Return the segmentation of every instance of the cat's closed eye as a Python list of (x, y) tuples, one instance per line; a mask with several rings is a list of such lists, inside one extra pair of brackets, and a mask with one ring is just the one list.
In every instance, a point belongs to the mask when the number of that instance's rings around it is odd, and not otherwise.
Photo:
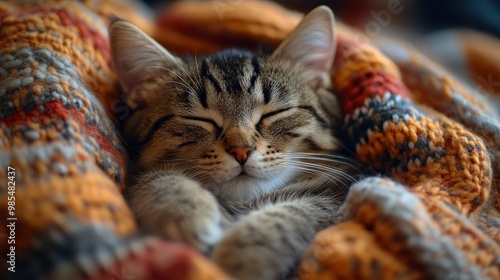
[(214, 128), (216, 130), (214, 131), (213, 131), (215, 135), (215, 138), (219, 138), (220, 135), (222, 131), (221, 127), (217, 124), (214, 120), (202, 117), (192, 116), (181, 116), (182, 119), (193, 121), (201, 125), (206, 128), (208, 124), (209, 131), (210, 130), (211, 132)]
[(262, 134), (262, 129), (266, 128), (275, 121), (281, 118), (283, 118), (292, 110), (296, 108), (294, 107), (286, 107), (288, 108), (284, 108), (278, 109), (262, 114), (258, 122), (255, 127), (260, 134)]

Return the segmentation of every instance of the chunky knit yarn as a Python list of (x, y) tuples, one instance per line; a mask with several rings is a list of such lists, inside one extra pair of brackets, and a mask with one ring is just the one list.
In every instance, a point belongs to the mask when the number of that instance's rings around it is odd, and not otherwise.
[[(497, 134), (486, 143), (481, 136), (497, 133), (499, 126), (487, 104), (458, 84), (442, 70), (410, 49), (391, 41), (382, 42), (381, 47), (402, 69), (404, 64), (415, 72), (402, 72), (403, 80), (409, 81), (406, 86), (401, 82), (400, 74), (394, 71), (394, 64), (367, 43), (348, 35), (340, 38), (333, 77), (337, 87), (345, 117), (344, 125), (358, 158), (389, 178), (368, 178), (353, 185), (346, 203), (346, 221), (322, 232), (305, 255), (302, 270), (304, 279), (334, 279), (338, 278), (363, 279), (499, 279), (500, 252), (498, 245), (498, 226), (495, 215), (481, 220), (484, 214), (491, 210), (498, 211), (491, 203), (496, 194), (491, 193), (493, 171), (488, 147), (498, 149), (499, 139)], [(433, 109), (447, 113), (446, 117)], [(472, 133), (467, 126), (477, 132)]]

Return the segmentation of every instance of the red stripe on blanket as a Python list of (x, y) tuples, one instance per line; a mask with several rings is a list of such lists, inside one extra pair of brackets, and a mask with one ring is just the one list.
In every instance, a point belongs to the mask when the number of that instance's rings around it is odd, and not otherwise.
[(108, 65), (111, 66), (111, 60), (110, 47), (109, 43), (107, 39), (103, 37), (97, 32), (88, 28), (87, 24), (78, 19), (74, 15), (69, 13), (65, 10), (59, 10), (55, 13), (60, 17), (62, 23), (66, 26), (75, 26), (79, 31), (79, 33), (82, 39), (87, 39), (91, 40), (93, 44), (95, 49), (99, 51)]
[(350, 50), (354, 48), (359, 48), (363, 45), (360, 41), (349, 40), (341, 37), (337, 37), (337, 43), (334, 61), (334, 66), (339, 65), (343, 63), (345, 56), (346, 58), (346, 53)]
[(374, 96), (379, 96), (381, 97), (388, 92), (394, 95), (398, 95), (409, 100), (409, 95), (406, 89), (399, 80), (385, 73), (378, 71), (369, 71), (364, 73), (360, 73), (357, 77), (353, 78), (348, 86), (341, 91), (339, 95), (341, 105), (345, 115), (350, 115), (358, 108), (365, 106), (365, 100)]
[(126, 279), (163, 280), (179, 280), (202, 279), (226, 279), (219, 269), (200, 256), (196, 254), (189, 248), (175, 243), (165, 242), (156, 242), (141, 253), (132, 254), (115, 264), (108, 270), (92, 277), (87, 278), (93, 280)]
[(8, 127), (19, 125), (28, 125), (38, 120), (42, 121), (47, 120), (64, 120), (73, 119), (78, 123), (83, 135), (85, 134), (95, 138), (99, 144), (99, 146), (108, 152), (111, 153), (114, 158), (121, 166), (125, 166), (126, 161), (122, 154), (117, 151), (111, 144), (105, 135), (101, 135), (98, 130), (97, 126), (87, 124), (84, 113), (80, 112), (73, 108), (66, 108), (58, 101), (52, 101), (42, 105), (47, 112), (41, 112), (36, 108), (28, 112), (20, 111), (13, 115), (9, 116), (2, 120), (0, 120), (0, 125), (4, 125)]

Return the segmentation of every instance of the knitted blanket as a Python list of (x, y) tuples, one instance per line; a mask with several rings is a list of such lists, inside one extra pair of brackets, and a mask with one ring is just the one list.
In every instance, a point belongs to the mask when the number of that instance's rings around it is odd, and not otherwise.
[[(232, 46), (253, 47), (275, 47), (300, 21), (301, 15), (267, 2), (251, 1), (181, 1), (161, 12), (155, 25), (134, 2), (112, 1), (43, 1), (33, 1), (0, 2), (0, 217), (7, 226), (0, 227), (1, 279), (225, 279), (224, 273), (208, 260), (184, 246), (141, 235), (138, 231), (132, 215), (120, 193), (127, 178), (124, 150), (116, 127), (128, 112), (121, 100), (119, 87), (110, 64), (107, 37), (107, 15), (111, 12), (136, 24), (169, 49), (180, 54), (204, 54)], [(344, 221), (321, 232), (302, 258), (299, 275), (300, 279), (500, 279), (500, 121), (496, 110), (481, 93), (499, 94), (500, 90), (490, 77), (500, 77), (500, 41), (471, 32), (457, 34), (458, 38), (472, 38), (481, 48), (462, 40), (457, 40), (478, 84), (471, 88), (407, 45), (387, 38), (375, 42), (339, 23), (337, 28), (338, 42), (332, 77), (343, 111), (346, 142), (359, 161), (375, 170), (380, 176), (366, 178), (352, 185), (346, 203)]]

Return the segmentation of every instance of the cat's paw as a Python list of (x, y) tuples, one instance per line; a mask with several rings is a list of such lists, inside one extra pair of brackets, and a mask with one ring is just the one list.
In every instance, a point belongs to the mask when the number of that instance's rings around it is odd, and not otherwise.
[[(270, 205), (249, 214), (227, 232), (221, 241), (214, 249), (211, 255), (212, 259), (224, 270), (230, 275), (241, 280), (273, 280), (291, 276), (294, 271), (302, 253), (307, 247), (316, 234), (314, 227), (315, 223), (308, 214), (308, 204), (294, 204), (289, 202), (275, 205)], [(299, 205), (303, 207), (304, 212), (300, 211)]]
[[(207, 253), (220, 240), (223, 235), (223, 228), (221, 222), (222, 218), (217, 201), (211, 193), (201, 187), (198, 182), (182, 176), (174, 175), (169, 175), (155, 179), (148, 183), (149, 185), (141, 194), (135, 193), (131, 205), (138, 218), (141, 228), (147, 232), (160, 236), (166, 239), (184, 242), (202, 252)], [(140, 202), (136, 198), (141, 197)]]
[(279, 259), (270, 258), (271, 255), (270, 248), (265, 248), (255, 244), (247, 243), (237, 236), (231, 236), (233, 237), (224, 238), (214, 249), (212, 257), (215, 263), (230, 275), (237, 279), (244, 280), (262, 279), (263, 280), (280, 278), (280, 270), (275, 268), (279, 267)]

